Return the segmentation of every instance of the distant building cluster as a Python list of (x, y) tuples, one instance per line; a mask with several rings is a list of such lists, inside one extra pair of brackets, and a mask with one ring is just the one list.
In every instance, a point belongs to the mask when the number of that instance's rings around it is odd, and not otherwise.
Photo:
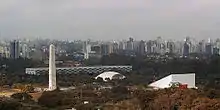
[(137, 41), (132, 38), (130, 38), (127, 40), (117, 41), (99, 42), (94, 44), (94, 42), (89, 41), (85, 41), (83, 47), (83, 51), (85, 55), (85, 59), (87, 59), (91, 56), (98, 55), (107, 55), (112, 53), (116, 53), (133, 56), (137, 55), (156, 54), (160, 55), (171, 54), (180, 55), (178, 56), (186, 57), (193, 53), (199, 54), (206, 55), (220, 54), (220, 39), (217, 39), (213, 42), (210, 38), (206, 40), (197, 41), (194, 39), (189, 38), (191, 37), (186, 37), (183, 41), (165, 40), (160, 37), (158, 37), (154, 40), (150, 40), (146, 41), (143, 40)]
[(25, 42), (17, 40), (12, 40), (14, 41), (4, 41), (6, 42), (1, 41), (0, 44), (0, 57), (6, 58), (17, 59), (20, 57), (26, 58), (30, 58), (29, 53), (30, 51), (27, 43), (29, 42)]
[(99, 58), (104, 55), (108, 55), (114, 53), (131, 56), (155, 54), (159, 55), (172, 54), (181, 56), (186, 57), (193, 53), (199, 54), (206, 55), (220, 54), (220, 39), (211, 40), (213, 39), (202, 40), (198, 41), (198, 40), (187, 37), (183, 40), (178, 41), (174, 40), (166, 40), (161, 38), (163, 37), (158, 37), (152, 40), (136, 40), (131, 37), (126, 40), (104, 41), (98, 41), (88, 40), (84, 41), (80, 40), (72, 41), (63, 41), (43, 39), (25, 39), (9, 40), (5, 41), (1, 40), (0, 43), (0, 58), (7, 58), (16, 59), (21, 57), (26, 58), (40, 60), (44, 60), (48, 59), (49, 53), (49, 44), (53, 43), (56, 47), (56, 56), (68, 56), (75, 59), (80, 60), (92, 58), (96, 57)]

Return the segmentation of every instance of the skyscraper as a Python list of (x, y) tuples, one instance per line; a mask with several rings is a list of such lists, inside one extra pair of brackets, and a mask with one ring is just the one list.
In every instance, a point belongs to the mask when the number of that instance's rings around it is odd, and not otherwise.
[(133, 51), (134, 49), (134, 42), (133, 38), (129, 38), (129, 41), (127, 41), (127, 50)]
[(21, 56), (24, 58), (29, 58), (29, 50), (27, 44), (23, 44), (21, 47)]
[(197, 45), (197, 53), (202, 54), (205, 52), (205, 42), (204, 41), (200, 41)]
[(158, 37), (157, 38), (155, 42), (156, 46), (155, 50), (156, 48), (155, 52), (156, 51), (155, 53), (158, 53), (163, 54), (163, 46), (164, 46), (162, 42), (163, 42), (162, 38), (160, 36)]
[(12, 59), (16, 59), (19, 58), (20, 54), (19, 47), (19, 41), (15, 40), (14, 41), (10, 43), (10, 56)]
[(113, 42), (113, 53), (118, 53), (119, 47), (119, 46), (117, 42)]
[(83, 44), (83, 47), (84, 59), (89, 59), (89, 54), (91, 51), (91, 45), (87, 43), (89, 42), (87, 41), (86, 40)]
[(126, 48), (126, 42), (125, 41), (121, 41), (120, 43), (119, 41), (119, 50), (125, 50)]
[(146, 43), (147, 47), (147, 52), (148, 54), (152, 53), (152, 48), (153, 44), (151, 40)]
[(138, 50), (138, 54), (143, 55), (145, 54), (145, 43), (142, 39), (139, 43)]
[(166, 43), (168, 44), (166, 44), (167, 46), (167, 50), (169, 51), (165, 51), (169, 53), (174, 53), (175, 47), (175, 46), (174, 42), (170, 41)]
[(212, 55), (212, 46), (209, 42), (207, 45), (206, 43), (205, 52), (206, 50), (206, 55)]
[(209, 38), (207, 43), (205, 47), (206, 54), (208, 55), (212, 55), (212, 43), (210, 38)]
[(186, 42), (184, 43), (183, 52), (183, 56), (188, 56), (190, 51), (190, 47), (188, 43)]
[(109, 53), (109, 45), (105, 44), (101, 44), (100, 48), (101, 46), (101, 55), (108, 55)]

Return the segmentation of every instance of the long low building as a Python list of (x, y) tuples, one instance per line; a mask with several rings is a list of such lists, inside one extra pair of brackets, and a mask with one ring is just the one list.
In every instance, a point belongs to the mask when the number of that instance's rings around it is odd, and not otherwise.
[[(109, 71), (115, 71), (128, 72), (132, 71), (132, 66), (88, 66), (86, 67), (70, 67), (60, 68), (56, 68), (56, 73), (59, 74), (66, 74), (81, 73), (95, 74), (104, 72)], [(26, 68), (25, 73), (28, 74), (37, 75), (44, 74), (48, 74), (49, 70), (49, 68)]]

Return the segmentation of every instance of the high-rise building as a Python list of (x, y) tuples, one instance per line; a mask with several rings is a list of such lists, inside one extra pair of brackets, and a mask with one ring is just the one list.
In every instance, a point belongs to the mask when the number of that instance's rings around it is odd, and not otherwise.
[(14, 41), (10, 43), (10, 56), (12, 59), (16, 59), (19, 58), (20, 54), (19, 47), (19, 41), (15, 40)]
[(186, 42), (185, 41), (183, 48), (183, 56), (188, 56), (190, 51), (190, 45)]
[(145, 54), (145, 43), (142, 39), (139, 43), (138, 50), (138, 54), (143, 55)]
[(163, 51), (164, 47), (162, 46), (164, 46), (162, 42), (163, 42), (162, 38), (160, 36), (158, 37), (157, 38), (155, 42), (156, 46), (156, 52), (154, 53), (158, 53), (163, 54)]
[(147, 52), (148, 54), (152, 53), (152, 48), (153, 44), (151, 40), (146, 43), (147, 47)]
[(212, 44), (212, 42), (210, 38), (209, 37), (207, 44), (205, 46), (205, 51), (206, 55), (212, 55), (213, 50), (211, 49), (213, 49)]
[(114, 53), (114, 47), (113, 43), (109, 43), (107, 44), (109, 49), (108, 48), (109, 53), (108, 51), (109, 54)]
[(100, 49), (101, 47), (101, 55), (108, 55), (109, 53), (109, 49), (110, 49), (108, 44), (101, 44)]
[(0, 58), (4, 57), (4, 47), (2, 46), (0, 46)]
[(126, 48), (126, 42), (122, 41), (120, 42), (119, 43), (119, 50), (125, 50)]
[(158, 48), (156, 43), (154, 41), (153, 44), (151, 48), (152, 52), (150, 53), (158, 53)]
[(218, 49), (220, 48), (214, 47), (213, 50), (213, 54), (215, 55), (219, 55), (220, 50)]
[(0, 42), (0, 57), (5, 58), (9, 58), (10, 56), (10, 47), (8, 43), (9, 42), (1, 41)]
[(205, 42), (204, 41), (200, 41), (197, 45), (197, 53), (202, 54), (205, 52)]
[(174, 53), (179, 55), (183, 55), (183, 52), (184, 42), (178, 41), (176, 42), (174, 42), (175, 48)]
[(84, 59), (89, 59), (89, 54), (91, 51), (91, 45), (87, 43), (89, 42), (87, 41), (86, 40), (83, 44), (83, 47)]
[(166, 43), (167, 45), (167, 51), (166, 52), (170, 53), (174, 53), (175, 47), (175, 46), (174, 42), (170, 42), (172, 41)]
[(166, 52), (167, 47), (165, 43), (161, 43), (160, 52), (159, 50), (160, 54), (164, 55)]
[(119, 47), (119, 46), (117, 42), (113, 42), (113, 53), (118, 53)]
[(215, 46), (220, 49), (220, 39), (217, 39), (215, 42)]
[(217, 39), (213, 45), (213, 54), (218, 55), (220, 54), (219, 51), (220, 53), (220, 39)]
[(29, 50), (27, 44), (23, 44), (21, 48), (21, 57), (25, 58), (29, 58)]
[(134, 49), (134, 42), (133, 38), (129, 38), (129, 41), (127, 41), (127, 50), (133, 51)]
[(205, 48), (206, 54), (207, 55), (212, 55), (212, 45), (209, 43), (207, 43)]
[(10, 58), (10, 48), (8, 47), (4, 47), (4, 57), (6, 58)]

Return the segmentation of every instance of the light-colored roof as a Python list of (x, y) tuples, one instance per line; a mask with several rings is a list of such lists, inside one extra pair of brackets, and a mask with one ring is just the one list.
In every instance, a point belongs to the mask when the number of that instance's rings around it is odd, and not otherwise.
[[(117, 75), (121, 75), (121, 74), (117, 72), (109, 71), (110, 72), (105, 72), (101, 74), (99, 74), (96, 78), (96, 79), (100, 77), (101, 78), (105, 81), (106, 81), (106, 78), (110, 78), (108, 79), (112, 80), (113, 76)], [(123, 74), (122, 76), (124, 77)]]

